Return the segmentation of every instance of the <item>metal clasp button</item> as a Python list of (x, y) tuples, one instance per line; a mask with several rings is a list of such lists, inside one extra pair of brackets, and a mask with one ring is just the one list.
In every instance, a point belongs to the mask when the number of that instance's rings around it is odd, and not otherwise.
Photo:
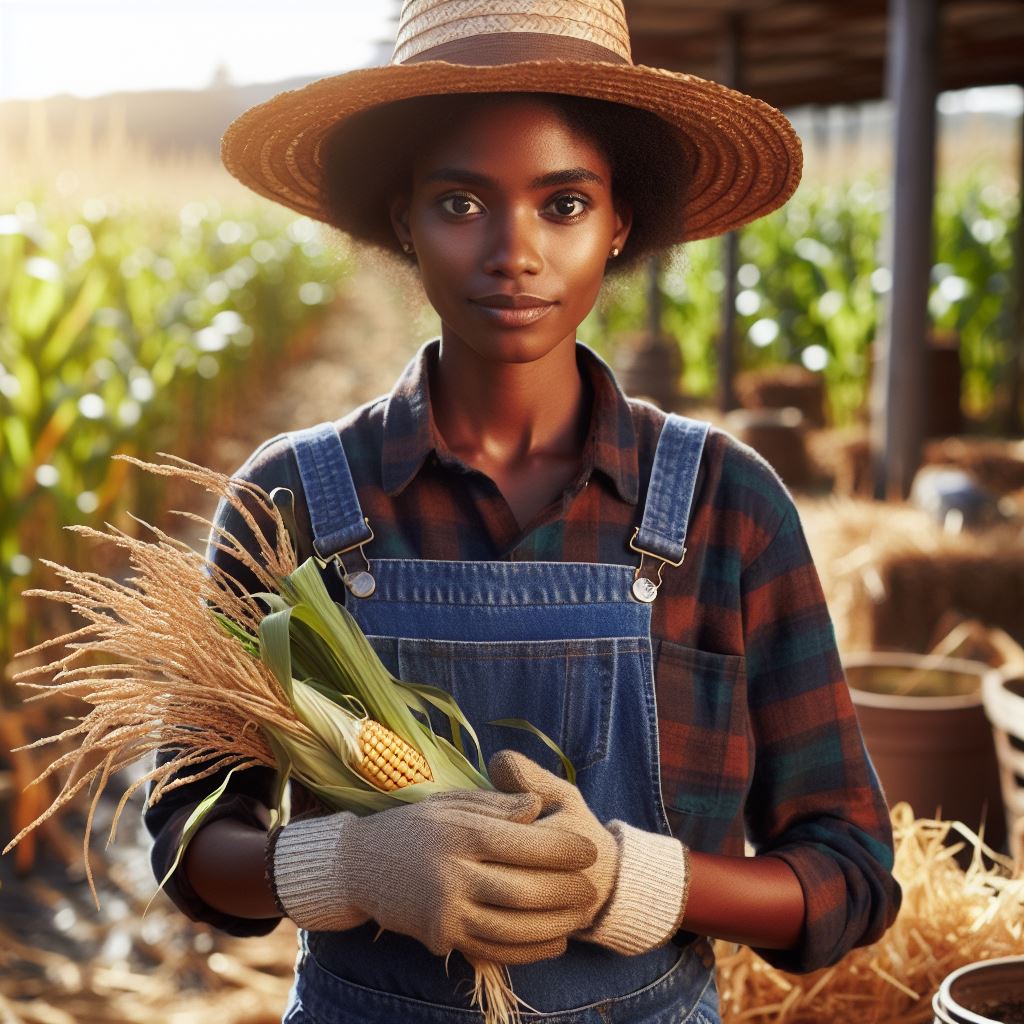
[[(632, 592), (635, 598), (644, 603), (651, 603), (656, 599), (658, 591), (662, 583), (662, 571), (665, 565), (676, 567), (680, 566), (685, 558), (686, 552), (685, 546), (679, 560), (674, 562), (642, 548), (634, 544), (641, 527), (637, 526), (629, 542), (630, 549), (642, 555), (639, 563), (636, 568), (632, 588)], [(642, 575), (644, 564), (644, 556), (648, 556), (657, 560), (656, 581)]]

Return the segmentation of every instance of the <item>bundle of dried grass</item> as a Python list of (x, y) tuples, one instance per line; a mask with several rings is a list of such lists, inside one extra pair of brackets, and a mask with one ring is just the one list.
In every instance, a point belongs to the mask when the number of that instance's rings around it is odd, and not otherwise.
[[(109, 534), (78, 526), (74, 530), (124, 547), (136, 574), (124, 582), (45, 561), (67, 584), (67, 590), (25, 592), (68, 604), (87, 621), (83, 627), (22, 653), (29, 655), (62, 642), (71, 652), (55, 661), (17, 674), (20, 684), (44, 691), (30, 700), (59, 693), (82, 697), (91, 708), (77, 725), (28, 745), (34, 747), (80, 738), (80, 747), (59, 756), (34, 781), (40, 782), (74, 762), (57, 799), (3, 849), (5, 854), (88, 785), (94, 786), (83, 839), (86, 874), (98, 909), (99, 904), (89, 859), (89, 840), (97, 804), (112, 775), (160, 748), (176, 754), (130, 783), (113, 814), (108, 843), (114, 841), (119, 818), (132, 794), (151, 779), (150, 805), (175, 788), (222, 771), (265, 765), (277, 771), (271, 823), (288, 820), (288, 783), (295, 780), (320, 799), (326, 809), (369, 813), (453, 789), (492, 789), (477, 742), (478, 771), (460, 747), (435, 733), (427, 718), (428, 701), (449, 718), (455, 742), (460, 723), (476, 743), (476, 734), (452, 697), (441, 689), (400, 681), (387, 671), (350, 614), (332, 601), (313, 558), (297, 566), (290, 509), (283, 511), (263, 489), (169, 455), (170, 464), (153, 464), (122, 456), (140, 468), (196, 485), (231, 505), (242, 517), (259, 551), (255, 558), (236, 537), (196, 514), (178, 512), (208, 529), (212, 547), (231, 556), (251, 572), (264, 592), (250, 596), (224, 571), (188, 545), (143, 522), (156, 541), (135, 539), (108, 525)], [(422, 773), (391, 786), (367, 770), (359, 737), (368, 721), (423, 758)], [(471, 1000), (483, 1013), (485, 1024), (505, 1024), (518, 1019), (517, 1001), (504, 966), (466, 955), (475, 975)], [(227, 777), (190, 815), (169, 876), (181, 861), (183, 850), (227, 785)], [(557, 746), (527, 722), (512, 718), (502, 723), (534, 732), (558, 753), (572, 782), (573, 766)], [(54, 675), (52, 683), (27, 683), (27, 679)]]
[(908, 505), (832, 497), (822, 501), (800, 501), (801, 517), (835, 624), (840, 648), (845, 651), (892, 649), (926, 653), (934, 646), (940, 621), (951, 611), (1004, 630), (1019, 641), (1024, 641), (1020, 608), (1024, 606), (1024, 536), (1018, 526), (1006, 525), (975, 533), (947, 534), (925, 513)]
[[(65, 591), (31, 590), (25, 594), (67, 603), (87, 624), (21, 653), (28, 656), (63, 643), (71, 651), (55, 661), (28, 669), (15, 677), (21, 686), (41, 691), (25, 703), (60, 693), (82, 698), (91, 708), (75, 726), (27, 745), (27, 749), (77, 739), (78, 745), (55, 759), (36, 779), (37, 783), (71, 768), (56, 799), (3, 849), (4, 854), (88, 786), (94, 786), (83, 842), (87, 878), (99, 908), (89, 857), (89, 840), (96, 807), (110, 777), (159, 748), (179, 748), (177, 755), (132, 783), (123, 794), (113, 817), (108, 842), (114, 842), (119, 817), (132, 794), (152, 778), (151, 804), (165, 792), (229, 767), (277, 766), (277, 758), (256, 723), (263, 720), (313, 744), (315, 736), (299, 718), (273, 672), (219, 625), (211, 606), (254, 634), (264, 613), (255, 599), (233, 587), (230, 577), (187, 544), (138, 519), (156, 540), (136, 539), (111, 526), (106, 533), (83, 526), (67, 527), (81, 534), (114, 543), (127, 553), (134, 575), (124, 582), (42, 560), (68, 585)], [(243, 563), (269, 592), (276, 589), (275, 579), (294, 571), (296, 563), (287, 529), (261, 489), (167, 455), (174, 465), (156, 466), (126, 457), (128, 461), (157, 473), (182, 478), (230, 501), (245, 519), (261, 551), (258, 561), (226, 533), (213, 543)], [(250, 504), (238, 498), (241, 490), (277, 529), (269, 536), (258, 526)], [(213, 523), (193, 513), (177, 513), (212, 529)], [(28, 681), (41, 677), (54, 680), (43, 684)]]
[[(980, 960), (1024, 953), (1024, 871), (987, 848), (977, 835), (960, 823), (916, 818), (908, 804), (899, 804), (891, 810), (896, 848), (894, 874), (903, 887), (903, 904), (896, 922), (878, 943), (852, 951), (838, 965), (804, 976), (789, 975), (770, 966), (746, 947), (718, 947), (718, 983), (723, 1009), (723, 1024), (739, 1024), (744, 1021), (770, 1021), (779, 1024), (821, 1024), (822, 1020), (863, 1024), (923, 1024), (932, 1020), (931, 998), (944, 977), (957, 967)], [(975, 852), (966, 872), (958, 866), (955, 856), (967, 843)]]

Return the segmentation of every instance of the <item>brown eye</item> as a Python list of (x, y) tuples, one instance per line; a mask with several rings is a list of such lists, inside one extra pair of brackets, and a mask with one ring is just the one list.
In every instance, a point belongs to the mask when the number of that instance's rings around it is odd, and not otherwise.
[(465, 217), (475, 212), (479, 212), (481, 208), (479, 203), (467, 195), (458, 194), (449, 196), (441, 200), (441, 205), (444, 211), (456, 217)]
[(581, 214), (586, 210), (587, 206), (586, 200), (579, 196), (570, 194), (566, 194), (557, 197), (550, 203), (550, 209), (558, 216), (564, 218), (570, 218), (575, 217)]

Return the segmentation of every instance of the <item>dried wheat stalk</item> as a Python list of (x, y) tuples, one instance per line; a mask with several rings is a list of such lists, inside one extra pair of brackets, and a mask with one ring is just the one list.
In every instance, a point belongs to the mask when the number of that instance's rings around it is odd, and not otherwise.
[[(87, 876), (98, 908), (99, 902), (88, 860), (92, 818), (110, 776), (159, 748), (180, 748), (177, 755), (133, 782), (120, 798), (111, 826), (107, 844), (115, 840), (118, 819), (135, 790), (153, 780), (150, 803), (156, 803), (164, 793), (228, 767), (277, 766), (276, 759), (257, 723), (261, 720), (314, 744), (317, 739), (295, 713), (275, 676), (260, 659), (247, 655), (238, 641), (223, 630), (209, 610), (211, 605), (254, 634), (263, 613), (255, 599), (233, 587), (228, 576), (204, 556), (154, 526), (137, 519), (155, 539), (136, 539), (107, 524), (108, 533), (77, 525), (67, 529), (114, 543), (126, 551), (133, 574), (124, 583), (43, 560), (68, 586), (64, 591), (30, 590), (25, 595), (65, 602), (88, 624), (20, 653), (27, 656), (63, 643), (68, 652), (53, 661), (17, 674), (19, 685), (42, 691), (25, 702), (62, 692), (83, 698), (92, 707), (74, 726), (18, 749), (28, 749), (80, 737), (76, 748), (55, 759), (34, 781), (39, 782), (71, 764), (70, 772), (54, 802), (4, 848), (4, 853), (88, 786), (94, 786), (83, 842)], [(227, 502), (243, 517), (260, 549), (256, 560), (235, 539), (199, 515), (179, 513), (211, 529), (212, 547), (231, 554), (249, 569), (268, 592), (276, 589), (275, 581), (297, 567), (288, 532), (276, 508), (260, 488), (160, 452), (172, 465), (149, 464), (126, 456), (121, 457), (151, 472), (186, 479)], [(253, 517), (252, 505), (273, 524), (268, 536)], [(52, 682), (34, 683), (27, 680), (52, 677)], [(193, 767), (216, 758), (198, 771)]]

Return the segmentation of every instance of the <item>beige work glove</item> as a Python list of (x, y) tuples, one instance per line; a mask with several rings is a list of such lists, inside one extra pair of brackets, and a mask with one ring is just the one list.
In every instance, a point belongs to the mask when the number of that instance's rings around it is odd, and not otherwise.
[(279, 905), (296, 924), (309, 930), (345, 930), (373, 919), (384, 928), (416, 938), (438, 956), (457, 948), (462, 953), (504, 964), (524, 964), (560, 955), (567, 948), (567, 935), (584, 924), (595, 894), (583, 871), (594, 863), (595, 848), (587, 837), (533, 824), (542, 806), (534, 795), (475, 790), (435, 794), (421, 801), (360, 817), (348, 812), (294, 820), (268, 839), (267, 866)]
[(510, 793), (534, 793), (543, 801), (542, 815), (536, 823), (591, 840), (598, 852), (595, 862), (582, 873), (591, 881), (595, 894), (584, 924), (572, 937), (595, 943), (630, 956), (664, 945), (678, 931), (685, 909), (689, 877), (687, 849), (674, 837), (643, 831), (615, 818), (605, 827), (590, 810), (578, 788), (518, 752), (506, 749), (496, 752), (488, 763), (489, 776), (497, 789)]

